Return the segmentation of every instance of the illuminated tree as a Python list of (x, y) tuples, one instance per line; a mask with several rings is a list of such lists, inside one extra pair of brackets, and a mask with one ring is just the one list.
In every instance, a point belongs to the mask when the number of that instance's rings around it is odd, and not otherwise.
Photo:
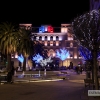
[(82, 15), (78, 17), (73, 20), (71, 30), (72, 28), (72, 32), (71, 32), (75, 38), (78, 42), (79, 46), (82, 46), (86, 48), (90, 51), (91, 51), (92, 58), (93, 64), (92, 69), (94, 73), (93, 72), (94, 80), (93, 80), (95, 84), (95, 89), (98, 89), (99, 87), (98, 80), (97, 76), (98, 77), (97, 67), (97, 63), (98, 53), (100, 50), (100, 11), (98, 10), (93, 10), (89, 12)]
[[(80, 46), (79, 49), (80, 54), (84, 59), (86, 61), (92, 61), (92, 57), (93, 59), (92, 55), (91, 51), (90, 51), (86, 48), (82, 46)], [(99, 58), (100, 56), (100, 52), (98, 52), (97, 58)]]
[(80, 55), (85, 59), (83, 60), (90, 61), (92, 60), (92, 56), (91, 51), (90, 51), (86, 48), (82, 46), (80, 46), (79, 49)]
[(70, 55), (69, 51), (64, 48), (62, 49), (56, 51), (56, 56), (58, 59), (59, 57), (61, 61), (62, 59), (62, 67), (63, 65), (63, 61), (67, 59)]
[(38, 63), (42, 66), (45, 67), (47, 64), (52, 62), (51, 57), (43, 59), (43, 57), (38, 54), (35, 56), (34, 56), (32, 60), (36, 62), (34, 63)]
[(43, 57), (38, 54), (40, 53), (36, 54), (35, 57), (34, 55), (32, 60), (36, 62), (34, 63), (39, 63), (41, 59), (42, 61), (43, 59)]
[(44, 67), (45, 71), (44, 69), (44, 75), (46, 75), (46, 66), (47, 64), (52, 62), (53, 60), (52, 61), (50, 56), (49, 58), (45, 58), (44, 60), (40, 60), (40, 62), (39, 62), (42, 67)]
[(33, 61), (35, 61), (35, 63), (39, 63), (43, 68), (44, 66), (45, 71), (44, 69), (44, 73), (46, 76), (46, 66), (47, 64), (52, 62), (54, 60), (51, 60), (51, 57), (43, 59), (43, 57), (38, 54), (34, 57), (33, 56)]
[(48, 58), (43, 60), (43, 59), (39, 61), (40, 65), (44, 67), (49, 63), (50, 63), (54, 60), (51, 60), (51, 57)]
[(17, 60), (18, 58), (18, 62), (19, 60), (22, 64), (24, 62), (24, 58), (22, 54), (19, 56), (18, 56)]

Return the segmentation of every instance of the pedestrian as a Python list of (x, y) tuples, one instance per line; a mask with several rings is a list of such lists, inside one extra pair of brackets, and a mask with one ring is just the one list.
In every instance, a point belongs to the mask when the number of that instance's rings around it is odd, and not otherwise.
[(14, 66), (12, 66), (11, 71), (11, 75), (12, 75), (11, 80), (12, 84), (14, 81), (14, 74), (15, 70)]
[(82, 75), (82, 66), (80, 66), (80, 72)]
[(7, 82), (9, 83), (13, 83), (14, 81), (14, 73), (15, 69), (13, 65), (11, 68), (12, 69), (8, 71), (7, 78)]

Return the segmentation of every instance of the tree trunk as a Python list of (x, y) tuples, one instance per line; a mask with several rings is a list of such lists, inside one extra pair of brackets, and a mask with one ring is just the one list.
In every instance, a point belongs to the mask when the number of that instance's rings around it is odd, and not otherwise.
[(11, 54), (7, 54), (7, 71), (10, 71), (11, 69)]
[(24, 57), (23, 67), (23, 71), (26, 71), (26, 57)]
[(96, 57), (97, 52), (95, 51), (93, 51), (93, 60), (94, 72), (94, 78), (95, 90), (98, 90), (99, 88), (98, 73), (97, 68), (97, 55)]
[(94, 68), (93, 61), (91, 61), (91, 65), (92, 75), (92, 80), (94, 84)]

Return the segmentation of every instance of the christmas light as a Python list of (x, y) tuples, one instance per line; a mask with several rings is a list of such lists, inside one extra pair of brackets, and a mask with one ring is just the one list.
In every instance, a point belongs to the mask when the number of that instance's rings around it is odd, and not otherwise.
[(63, 61), (69, 57), (70, 56), (69, 51), (67, 51), (64, 47), (63, 49), (57, 50), (56, 55), (56, 57), (61, 59)]
[(22, 63), (24, 62), (24, 58), (22, 54), (20, 56), (19, 55), (17, 59)]
[(45, 66), (49, 63), (50, 63), (54, 60), (51, 60), (51, 57), (48, 58), (43, 60), (43, 59), (39, 61), (40, 65), (44, 67)]
[[(79, 49), (80, 54), (84, 59), (85, 60), (92, 60), (93, 59), (92, 54), (93, 53), (86, 48), (82, 46), (80, 46)], [(100, 52), (98, 52), (97, 57), (98, 59), (100, 56)]]
[(34, 63), (39, 63), (41, 59), (42, 61), (43, 59), (43, 58), (40, 54), (36, 54), (36, 56), (34, 56), (32, 60), (36, 62)]
[(93, 10), (80, 16), (74, 19), (74, 21), (72, 23), (72, 31), (73, 37), (74, 35), (77, 40), (79, 45), (80, 45), (89, 49), (90, 51), (95, 49), (95, 50), (99, 51), (100, 50), (99, 46), (100, 48), (100, 11), (98, 10)]

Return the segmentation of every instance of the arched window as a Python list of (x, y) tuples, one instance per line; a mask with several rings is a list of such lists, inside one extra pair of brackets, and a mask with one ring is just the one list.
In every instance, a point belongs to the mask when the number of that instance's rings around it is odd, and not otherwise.
[(57, 35), (56, 38), (57, 42), (59, 39), (59, 37)]
[(53, 40), (53, 36), (52, 37), (51, 35), (50, 40)]
[(47, 36), (45, 36), (45, 40), (47, 40)]
[(53, 49), (50, 49), (48, 52), (48, 56), (54, 57), (55, 55), (55, 53)]
[(42, 36), (39, 36), (39, 40), (42, 40)]

